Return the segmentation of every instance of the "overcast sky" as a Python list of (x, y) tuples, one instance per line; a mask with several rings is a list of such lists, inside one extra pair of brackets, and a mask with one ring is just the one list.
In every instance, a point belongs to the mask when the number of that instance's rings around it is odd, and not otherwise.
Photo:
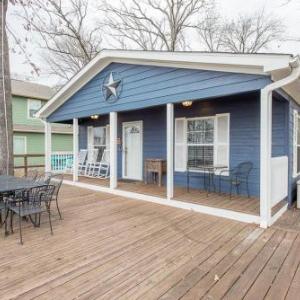
[[(247, 13), (264, 8), (266, 13), (270, 13), (281, 18), (283, 23), (286, 27), (287, 37), (296, 37), (300, 38), (300, 0), (292, 0), (288, 5), (282, 5), (288, 0), (249, 0), (245, 1), (239, 0), (217, 0), (218, 7), (223, 16), (230, 18), (242, 13)], [(49, 79), (48, 76), (42, 73), (39, 77), (32, 76), (30, 67), (24, 64), (24, 60), (21, 55), (11, 53), (10, 57), (11, 65), (11, 72), (15, 78), (17, 74), (21, 78), (25, 78), (46, 84), (53, 85), (54, 81)], [(272, 45), (268, 52), (270, 52), (300, 54), (300, 42), (294, 42), (283, 42)], [(39, 60), (40, 53), (39, 49), (32, 48), (31, 52), (33, 60), (37, 63), (42, 70), (42, 64), (40, 58)], [(13, 23), (17, 32), (21, 33), (22, 27), (17, 23)]]

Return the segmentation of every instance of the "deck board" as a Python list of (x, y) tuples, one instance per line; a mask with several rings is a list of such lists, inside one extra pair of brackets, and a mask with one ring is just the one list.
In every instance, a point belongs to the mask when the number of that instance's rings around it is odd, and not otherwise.
[[(57, 213), (53, 215), (54, 236), (51, 236), (46, 216), (42, 220), (41, 228), (34, 228), (24, 221), (24, 246), (18, 245), (18, 231), (16, 226), (14, 234), (1, 238), (0, 263), (0, 279), (1, 299), (170, 299), (275, 299), (294, 299), (300, 293), (300, 233), (297, 229), (299, 215), (294, 215), (293, 222), (288, 223), (288, 218), (285, 214), (271, 229), (263, 230), (256, 226), (176, 208), (68, 186), (63, 186), (60, 196), (63, 220), (59, 220)], [(293, 214), (300, 213), (292, 210)]]

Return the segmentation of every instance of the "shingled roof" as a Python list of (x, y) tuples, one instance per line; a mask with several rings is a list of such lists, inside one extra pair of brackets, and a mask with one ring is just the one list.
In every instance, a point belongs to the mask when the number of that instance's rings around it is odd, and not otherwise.
[(45, 85), (19, 80), (11, 80), (12, 95), (25, 97), (29, 98), (33, 98), (45, 100), (49, 100), (54, 94), (55, 90)]

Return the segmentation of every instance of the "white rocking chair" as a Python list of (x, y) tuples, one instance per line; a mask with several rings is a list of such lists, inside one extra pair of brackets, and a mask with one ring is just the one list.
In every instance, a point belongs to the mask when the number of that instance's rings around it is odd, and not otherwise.
[(97, 165), (97, 161), (99, 150), (100, 149), (93, 149), (89, 151), (88, 156), (88, 160), (86, 164), (85, 172), (85, 176), (92, 177), (94, 177), (94, 173), (96, 165)]
[(87, 149), (82, 149), (79, 151), (78, 158), (78, 174), (81, 175), (83, 174), (86, 168), (86, 161), (88, 152)]
[(105, 179), (109, 178), (109, 168), (110, 170), (109, 155), (110, 154), (109, 150), (104, 150), (103, 154), (102, 155), (101, 161), (95, 165), (94, 172), (94, 177), (96, 177), (100, 179)]

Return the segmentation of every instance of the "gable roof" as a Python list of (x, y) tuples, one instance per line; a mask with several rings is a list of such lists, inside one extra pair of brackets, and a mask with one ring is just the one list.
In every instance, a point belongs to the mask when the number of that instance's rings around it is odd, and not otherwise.
[[(118, 63), (136, 64), (195, 69), (231, 72), (250, 74), (268, 75), (272, 76), (273, 72), (277, 71), (277, 77), (276, 80), (280, 79), (281, 73), (278, 71), (283, 70), (283, 74), (290, 69), (290, 63), (294, 56), (287, 54), (246, 54), (224, 53), (188, 52), (145, 51), (125, 50), (103, 50), (79, 72), (63, 87), (58, 91), (42, 109), (38, 112), (37, 116), (44, 119), (50, 115), (90, 80), (107, 66), (113, 62)], [(300, 95), (293, 95), (293, 91), (288, 92), (293, 98), (297, 97), (300, 104)], [(297, 84), (300, 86), (300, 82)]]
[(53, 89), (48, 86), (27, 81), (18, 80), (12, 79), (11, 81), (11, 85), (12, 95), (25, 97), (28, 98), (32, 98), (44, 100), (49, 100), (55, 93), (54, 89)]

